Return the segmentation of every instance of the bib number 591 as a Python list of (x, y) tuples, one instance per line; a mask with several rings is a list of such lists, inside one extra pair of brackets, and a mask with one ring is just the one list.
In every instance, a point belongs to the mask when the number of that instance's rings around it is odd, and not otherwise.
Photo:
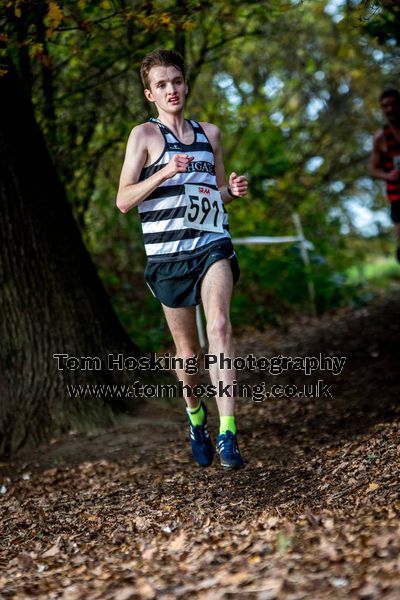
[(189, 195), (190, 203), (188, 214), (188, 220), (193, 223), (197, 221), (203, 225), (213, 208), (214, 217), (212, 221), (213, 227), (217, 227), (218, 223), (219, 206), (217, 200), (214, 200), (212, 205), (208, 197), (203, 197), (199, 198), (199, 196)]
[(185, 189), (187, 201), (187, 208), (184, 220), (184, 224), (189, 227), (201, 230), (213, 232), (223, 232), (223, 207), (219, 192), (208, 187), (204, 192), (204, 186), (186, 185)]

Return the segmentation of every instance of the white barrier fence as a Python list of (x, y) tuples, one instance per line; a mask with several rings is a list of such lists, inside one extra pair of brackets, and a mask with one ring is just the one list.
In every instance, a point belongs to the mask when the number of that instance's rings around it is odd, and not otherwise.
[[(292, 216), (296, 231), (297, 236), (254, 236), (232, 239), (233, 245), (243, 245), (288, 243), (299, 242), (300, 246), (300, 252), (307, 274), (310, 269), (310, 264), (308, 251), (314, 248), (313, 243), (305, 239), (299, 213), (293, 213)], [(201, 305), (197, 305), (196, 310), (196, 320), (200, 346), (204, 352), (207, 348), (207, 339), (201, 310)], [(310, 312), (314, 317), (316, 313), (315, 306), (315, 290), (313, 282), (308, 280), (307, 283), (310, 308)]]

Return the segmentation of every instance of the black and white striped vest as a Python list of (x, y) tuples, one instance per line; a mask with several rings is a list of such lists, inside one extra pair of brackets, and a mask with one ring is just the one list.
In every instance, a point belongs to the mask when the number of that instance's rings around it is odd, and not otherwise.
[(142, 169), (139, 181), (146, 179), (169, 163), (173, 156), (178, 153), (186, 153), (194, 157), (193, 161), (189, 164), (186, 173), (178, 173), (173, 177), (160, 184), (138, 207), (143, 231), (145, 250), (149, 261), (167, 261), (182, 260), (194, 257), (201, 254), (210, 246), (222, 240), (230, 240), (227, 212), (224, 207), (223, 222), (223, 232), (213, 232), (190, 228), (183, 223), (186, 209), (185, 184), (203, 185), (218, 191), (215, 173), (215, 165), (213, 149), (204, 131), (198, 122), (189, 120), (194, 132), (194, 141), (191, 145), (184, 144), (161, 122), (154, 118), (150, 120), (158, 125), (164, 139), (164, 148), (160, 157), (152, 164)]

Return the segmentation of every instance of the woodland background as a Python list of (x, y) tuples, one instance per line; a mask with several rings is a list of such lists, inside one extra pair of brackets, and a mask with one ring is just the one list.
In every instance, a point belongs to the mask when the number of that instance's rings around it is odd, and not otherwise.
[[(230, 206), (230, 219), (233, 237), (248, 235), (293, 235), (292, 211), (299, 211), (306, 236), (315, 244), (310, 275), (316, 283), (318, 313), (348, 301), (363, 302), (367, 289), (355, 276), (354, 269), (388, 254), (389, 221), (378, 211), (386, 206), (383, 186), (370, 180), (367, 167), (373, 131), (382, 124), (378, 98), (383, 88), (397, 85), (399, 77), (398, 18), (397, 3), (304, 1), (231, 2), (190, 0), (182, 2), (131, 2), (124, 0), (44, 2), (3, 2), (2, 17), (8, 19), (4, 34), (27, 93), (32, 97), (36, 115), (86, 245), (96, 264), (118, 315), (128, 332), (144, 350), (161, 348), (167, 334), (157, 301), (148, 294), (142, 278), (145, 261), (136, 210), (124, 216), (115, 209), (115, 196), (126, 143), (131, 128), (151, 116), (152, 107), (145, 101), (137, 71), (145, 54), (156, 47), (174, 48), (186, 56), (190, 94), (187, 115), (219, 124), (222, 130), (226, 171), (247, 172), (250, 182), (249, 197)], [(243, 275), (233, 306), (234, 323), (275, 321), (290, 311), (303, 309), (308, 294), (298, 248), (285, 246), (239, 247)], [(372, 210), (360, 216), (359, 206)]]
[[(144, 97), (138, 71), (142, 58), (156, 47), (174, 48), (183, 54), (188, 66), (188, 117), (217, 123), (222, 129), (225, 171), (247, 172), (251, 188), (247, 197), (229, 205), (232, 236), (294, 234), (293, 211), (299, 212), (306, 238), (315, 244), (306, 270), (297, 245), (237, 246), (242, 274), (233, 299), (232, 320), (238, 333), (250, 324), (261, 332), (273, 324), (284, 329), (289, 319), (316, 311), (318, 316), (342, 306), (361, 307), (399, 280), (399, 269), (393, 258), (394, 238), (382, 182), (373, 182), (367, 173), (373, 133), (382, 123), (378, 98), (383, 88), (396, 86), (399, 78), (399, 8), (398, 3), (332, 0), (242, 2), (217, 0), (151, 1), (105, 0), (99, 1), (3, 0), (0, 5), (2, 76), (3, 199), (6, 210), (2, 222), (3, 314), (1, 359), (7, 367), (0, 384), (3, 390), (2, 427), (8, 437), (2, 449), (16, 448), (41, 438), (56, 425), (69, 429), (62, 412), (98, 412), (98, 403), (64, 407), (65, 383), (73, 379), (74, 373), (55, 373), (54, 351), (79, 356), (95, 356), (125, 349), (137, 353), (160, 351), (171, 344), (159, 303), (149, 293), (143, 278), (145, 258), (137, 210), (121, 215), (114, 203), (129, 130), (151, 116), (153, 110)], [(15, 431), (17, 399), (34, 416), (32, 424), (22, 415)], [(307, 283), (312, 281), (316, 292), (315, 307), (310, 307)], [(113, 374), (103, 373), (103, 381), (110, 382)]]

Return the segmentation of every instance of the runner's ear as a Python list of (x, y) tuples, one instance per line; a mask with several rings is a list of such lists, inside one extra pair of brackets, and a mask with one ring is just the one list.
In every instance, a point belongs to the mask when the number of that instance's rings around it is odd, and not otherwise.
[(154, 102), (154, 99), (151, 90), (146, 88), (145, 90), (144, 88), (144, 94), (146, 98), (149, 102)]

